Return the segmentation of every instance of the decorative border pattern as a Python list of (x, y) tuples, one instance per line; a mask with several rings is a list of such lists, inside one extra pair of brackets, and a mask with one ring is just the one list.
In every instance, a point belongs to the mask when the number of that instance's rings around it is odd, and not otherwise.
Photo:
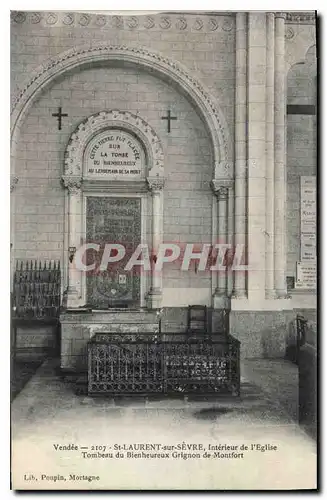
[(315, 12), (311, 11), (313, 12), (290, 12), (286, 13), (286, 23), (290, 23), (288, 22), (294, 23), (305, 24), (310, 23), (308, 24), (313, 24), (317, 21), (316, 20)]
[(287, 27), (285, 31), (285, 38), (288, 40), (292, 40), (290, 39), (294, 38), (295, 34), (294, 30), (290, 27)]
[(231, 31), (235, 25), (235, 14), (226, 12), (216, 13), (216, 15), (204, 15), (200, 16), (196, 14), (175, 14), (143, 15), (141, 10), (139, 15), (123, 15), (110, 15), (110, 10), (107, 15), (102, 15), (81, 13), (77, 12), (73, 13), (61, 12), (23, 12), (15, 11), (11, 13), (11, 19), (14, 24), (30, 23), (34, 24), (40, 22), (46, 26), (58, 25), (67, 26), (67, 25), (79, 27), (104, 27), (110, 29), (126, 29), (133, 30), (138, 28), (148, 30), (154, 29), (167, 30), (184, 30), (210, 32), (218, 30)]
[(163, 190), (165, 182), (165, 180), (166, 179), (157, 177), (157, 178), (152, 177), (148, 177), (147, 180), (148, 185), (151, 191), (154, 192), (159, 192)]
[[(217, 30), (230, 31), (235, 28), (235, 13), (223, 12), (218, 11), (213, 15), (202, 15), (183, 13), (155, 15), (143, 15), (141, 10), (140, 15), (134, 16), (127, 16), (111, 15), (108, 10), (108, 15), (90, 14), (75, 12), (76, 13), (58, 12), (31, 12), (13, 11), (11, 14), (11, 19), (14, 24), (18, 24), (29, 23), (34, 24), (41, 23), (47, 26), (60, 25), (64, 26), (67, 25), (79, 27), (103, 27), (111, 29), (142, 29), (149, 30), (153, 29), (172, 30), (183, 30), (187, 29), (193, 31), (213, 32)], [(283, 12), (286, 19), (286, 23), (309, 24), (314, 24), (316, 20), (315, 12)]]
[(164, 170), (164, 160), (163, 149), (159, 138), (152, 127), (143, 119), (139, 116), (126, 111), (114, 110), (109, 111), (104, 111), (89, 117), (80, 124), (72, 135), (66, 149), (63, 180), (66, 186), (70, 187), (70, 179), (74, 179), (74, 187), (77, 179), (82, 179), (82, 168), (84, 151), (87, 144), (95, 135), (108, 128), (119, 128), (131, 132), (138, 137), (143, 144), (145, 150), (149, 177), (158, 179), (163, 178)]
[(19, 180), (20, 179), (16, 176), (11, 176), (10, 179), (10, 191), (11, 193), (18, 182)]
[(38, 94), (53, 80), (66, 72), (84, 64), (101, 61), (118, 60), (132, 63), (151, 71), (161, 77), (167, 78), (179, 86), (189, 97), (201, 114), (209, 131), (213, 145), (215, 168), (223, 161), (232, 161), (232, 150), (228, 132), (228, 126), (218, 104), (202, 84), (179, 63), (159, 53), (140, 47), (128, 47), (124, 45), (108, 45), (106, 41), (81, 47), (76, 47), (51, 58), (37, 68), (20, 92), (14, 98), (12, 112), (12, 132), (14, 136), (20, 120)]

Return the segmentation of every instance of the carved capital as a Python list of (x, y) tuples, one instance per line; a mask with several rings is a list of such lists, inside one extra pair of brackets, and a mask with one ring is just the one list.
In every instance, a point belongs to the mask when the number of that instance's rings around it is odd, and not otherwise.
[(11, 176), (10, 181), (10, 192), (12, 192), (15, 186), (18, 182), (19, 178), (15, 176)]
[(287, 14), (286, 12), (275, 12), (275, 19), (279, 19), (278, 18), (286, 20)]
[(214, 194), (220, 199), (226, 199), (228, 195), (228, 191), (233, 187), (233, 181), (228, 179), (213, 179), (211, 182), (211, 187)]
[(163, 190), (165, 182), (165, 179), (161, 177), (148, 177), (147, 180), (148, 185), (150, 190), (153, 192), (159, 192)]
[(226, 187), (220, 187), (217, 192), (218, 199), (221, 200), (226, 200), (228, 196), (228, 191), (230, 190)]
[(70, 195), (71, 194), (76, 194), (80, 191), (82, 183), (82, 179), (80, 177), (74, 176), (63, 176), (62, 179), (63, 184), (68, 190)]

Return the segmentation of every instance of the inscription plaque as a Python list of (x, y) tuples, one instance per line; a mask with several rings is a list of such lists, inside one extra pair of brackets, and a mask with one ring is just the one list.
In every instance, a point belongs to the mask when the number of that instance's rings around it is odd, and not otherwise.
[(296, 288), (312, 289), (316, 289), (316, 263), (298, 262), (297, 265), (297, 279)]
[(89, 178), (93, 178), (119, 180), (137, 180), (144, 177), (144, 153), (141, 145), (134, 136), (128, 133), (120, 130), (110, 129), (99, 134), (91, 141), (86, 149), (85, 156), (85, 176)]
[(316, 261), (316, 180), (315, 176), (302, 176), (301, 179), (301, 258), (301, 262), (306, 261)]

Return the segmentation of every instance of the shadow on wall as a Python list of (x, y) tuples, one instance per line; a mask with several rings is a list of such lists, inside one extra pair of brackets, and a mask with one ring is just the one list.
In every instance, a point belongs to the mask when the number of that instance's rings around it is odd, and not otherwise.
[(316, 347), (316, 321), (314, 320), (312, 321), (306, 319), (303, 332), (299, 331), (298, 332), (298, 328), (296, 318), (289, 323), (288, 332), (286, 339), (286, 347), (285, 358), (295, 363), (299, 363), (299, 350), (301, 346), (305, 344), (309, 344)]
[(295, 363), (299, 362), (298, 361), (298, 353), (297, 336), (296, 321), (294, 320), (289, 323), (289, 325), (286, 340), (286, 350), (285, 355), (286, 359)]

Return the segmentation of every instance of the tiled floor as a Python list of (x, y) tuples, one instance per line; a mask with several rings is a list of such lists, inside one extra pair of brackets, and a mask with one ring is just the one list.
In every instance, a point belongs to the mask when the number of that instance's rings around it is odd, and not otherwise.
[[(311, 488), (315, 486), (316, 452), (314, 443), (297, 425), (283, 408), (275, 396), (270, 397), (269, 392), (252, 383), (248, 377), (249, 367), (242, 370), (242, 397), (238, 400), (197, 401), (173, 400), (147, 401), (143, 398), (118, 400), (75, 395), (71, 385), (56, 376), (53, 361), (43, 365), (28, 383), (12, 404), (13, 465), (14, 488), (61, 489), (82, 489), (86, 488), (105, 489), (256, 489), (268, 488), (277, 489)], [(93, 446), (108, 446), (112, 453), (116, 444), (157, 443), (164, 445), (202, 443), (208, 450), (209, 445), (249, 446), (242, 458), (213, 458), (195, 457), (186, 459), (182, 457), (156, 458), (117, 458), (116, 450), (112, 458), (83, 458), (81, 447), (86, 447), (89, 453)], [(68, 479), (72, 473), (101, 476), (97, 482), (42, 479), (42, 474), (52, 476), (59, 474)], [(76, 444), (80, 449), (71, 451), (55, 451), (54, 444), (70, 444)], [(277, 446), (275, 451), (251, 450), (251, 446), (257, 444)], [(26, 481), (23, 476), (28, 473), (33, 474), (38, 480)]]

